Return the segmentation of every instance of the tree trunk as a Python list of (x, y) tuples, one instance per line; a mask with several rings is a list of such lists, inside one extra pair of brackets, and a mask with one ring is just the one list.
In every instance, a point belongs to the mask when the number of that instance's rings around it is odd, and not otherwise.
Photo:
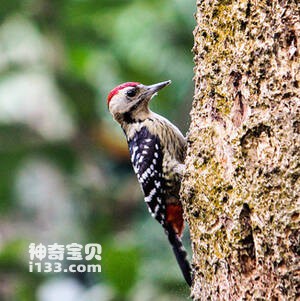
[(299, 183), (300, 117), (299, 110), (299, 44), (300, 38), (299, 1), (285, 0), (198, 0), (196, 16), (197, 24), (194, 34), (195, 40), (195, 97), (191, 114), (192, 121), (188, 135), (188, 154), (186, 160), (186, 169), (181, 192), (184, 204), (186, 217), (190, 227), (195, 275), (192, 293), (194, 300), (295, 300), (300, 297), (300, 282)]

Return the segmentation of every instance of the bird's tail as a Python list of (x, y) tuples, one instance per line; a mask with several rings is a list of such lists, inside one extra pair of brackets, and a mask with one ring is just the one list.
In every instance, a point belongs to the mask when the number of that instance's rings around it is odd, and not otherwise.
[(165, 226), (165, 231), (168, 237), (170, 244), (172, 245), (173, 251), (182, 273), (188, 285), (191, 286), (192, 284), (192, 270), (189, 262), (187, 259), (187, 253), (184, 247), (180, 238), (176, 233), (170, 224)]

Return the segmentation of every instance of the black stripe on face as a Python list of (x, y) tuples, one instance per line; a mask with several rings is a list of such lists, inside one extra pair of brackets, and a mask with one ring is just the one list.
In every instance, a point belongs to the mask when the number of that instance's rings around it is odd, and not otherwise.
[[(127, 112), (123, 114), (123, 119), (127, 124), (140, 123), (141, 121), (142, 120), (133, 118), (132, 114), (140, 105), (144, 100), (146, 95), (146, 92), (139, 95), (138, 100)], [(128, 97), (126, 98), (130, 101), (132, 100)]]
[(140, 119), (136, 119), (132, 117), (132, 113), (131, 112), (127, 112), (123, 114), (123, 121), (127, 123), (125, 124), (129, 124), (140, 123), (143, 121)]
[[(146, 100), (147, 94), (147, 92), (143, 92), (145, 93), (142, 93), (138, 96), (137, 101), (130, 109), (128, 112), (132, 112), (137, 109), (142, 102)], [(128, 101), (130, 102), (133, 100), (129, 97), (127, 97)]]
[(131, 112), (127, 112), (123, 114), (123, 119), (127, 124), (131, 124), (136, 122), (136, 120), (132, 118), (132, 116)]

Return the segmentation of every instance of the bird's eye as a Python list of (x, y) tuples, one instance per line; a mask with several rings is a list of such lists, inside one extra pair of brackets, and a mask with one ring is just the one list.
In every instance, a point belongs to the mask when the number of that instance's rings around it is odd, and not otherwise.
[(136, 95), (137, 91), (135, 88), (134, 89), (130, 89), (132, 90), (127, 91), (126, 95), (130, 97), (134, 97)]

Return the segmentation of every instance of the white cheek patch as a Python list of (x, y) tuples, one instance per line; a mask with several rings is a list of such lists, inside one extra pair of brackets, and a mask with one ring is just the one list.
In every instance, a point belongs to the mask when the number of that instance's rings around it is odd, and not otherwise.
[(127, 98), (123, 91), (119, 91), (116, 95), (113, 96), (109, 104), (109, 108), (110, 112), (114, 115), (116, 114), (120, 114), (124, 113), (128, 111), (131, 105), (131, 101), (128, 99)]

